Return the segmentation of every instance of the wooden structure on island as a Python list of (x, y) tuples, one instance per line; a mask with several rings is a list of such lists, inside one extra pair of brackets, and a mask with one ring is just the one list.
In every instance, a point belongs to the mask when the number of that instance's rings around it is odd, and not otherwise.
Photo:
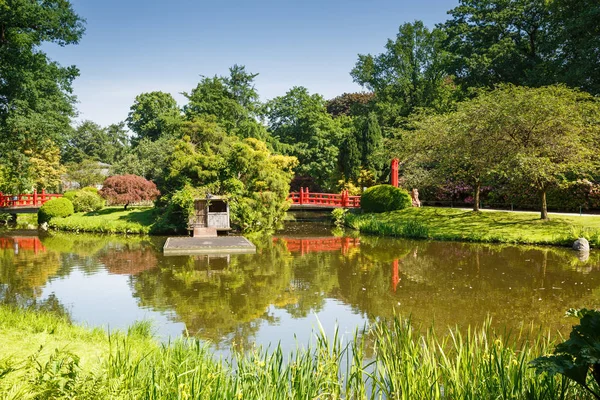
[(218, 196), (207, 195), (207, 198), (194, 199), (194, 215), (189, 219), (188, 228), (192, 233), (192, 237), (216, 237), (219, 232), (227, 232), (231, 230), (230, 223), (230, 218), (229, 205), (226, 199)]

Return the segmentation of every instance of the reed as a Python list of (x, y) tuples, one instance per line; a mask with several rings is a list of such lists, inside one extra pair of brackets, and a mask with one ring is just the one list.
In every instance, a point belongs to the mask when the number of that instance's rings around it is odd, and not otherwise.
[[(21, 350), (13, 354), (4, 346), (0, 357), (0, 396), (4, 399), (74, 398), (81, 399), (324, 399), (590, 399), (588, 393), (559, 376), (537, 375), (528, 363), (540, 355), (549, 353), (555, 345), (551, 337), (538, 331), (519, 332), (515, 335), (497, 333), (487, 321), (482, 327), (465, 330), (453, 329), (442, 333), (417, 328), (407, 319), (397, 318), (387, 321), (378, 321), (367, 330), (345, 338), (336, 333), (330, 338), (321, 329), (309, 345), (287, 354), (278, 346), (273, 349), (255, 349), (246, 353), (234, 353), (225, 359), (214, 359), (209, 345), (193, 338), (182, 338), (161, 344), (151, 338), (151, 330), (147, 323), (137, 324), (126, 332), (112, 332), (99, 339), (98, 332), (70, 325), (67, 321), (50, 316), (30, 315), (31, 311), (3, 310), (0, 330), (2, 337), (19, 334)], [(27, 347), (43, 334), (45, 338), (43, 347)], [(44, 322), (49, 323), (52, 333), (43, 329)], [(65, 346), (64, 338), (69, 338), (69, 344)]]

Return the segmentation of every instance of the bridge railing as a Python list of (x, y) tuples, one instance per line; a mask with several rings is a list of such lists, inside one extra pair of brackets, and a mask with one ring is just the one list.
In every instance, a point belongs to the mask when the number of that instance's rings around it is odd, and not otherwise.
[(40, 194), (35, 191), (31, 194), (6, 195), (0, 192), (0, 208), (16, 208), (39, 207), (48, 201), (55, 198), (59, 198), (63, 196), (62, 194), (47, 194), (44, 189)]
[(360, 208), (360, 196), (350, 196), (346, 190), (339, 194), (323, 193), (311, 193), (308, 188), (300, 188), (300, 192), (291, 192), (288, 199), (292, 201), (292, 204), (301, 205), (348, 208)]

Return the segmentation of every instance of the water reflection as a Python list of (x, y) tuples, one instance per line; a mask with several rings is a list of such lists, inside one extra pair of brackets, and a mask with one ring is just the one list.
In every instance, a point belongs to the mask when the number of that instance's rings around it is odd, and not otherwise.
[(154, 318), (161, 335), (175, 335), (184, 331), (225, 347), (233, 344), (244, 347), (254, 342), (265, 343), (292, 340), (294, 333), (300, 343), (305, 343), (317, 314), (324, 325), (332, 326), (336, 321), (349, 333), (367, 321), (398, 314), (411, 316), (416, 322), (441, 327), (480, 324), (489, 314), (497, 326), (514, 328), (526, 322), (554, 329), (569, 328), (562, 315), (569, 307), (597, 307), (600, 301), (600, 258), (594, 251), (586, 261), (579, 260), (576, 253), (566, 249), (412, 241), (371, 237), (352, 238), (327, 236), (320, 227), (317, 235), (281, 236), (258, 243), (256, 254), (220, 256), (163, 256), (160, 250), (165, 239), (136, 237), (130, 238), (59, 234), (39, 238), (35, 236), (0, 236), (0, 297), (3, 302), (22, 305), (51, 299), (51, 305), (68, 309), (74, 321), (121, 328), (140, 318)]

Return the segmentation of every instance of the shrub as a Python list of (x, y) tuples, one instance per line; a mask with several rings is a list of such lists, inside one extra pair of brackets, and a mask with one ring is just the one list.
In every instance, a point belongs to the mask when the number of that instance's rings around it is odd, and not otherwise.
[(129, 204), (145, 201), (150, 201), (156, 199), (160, 194), (154, 183), (140, 176), (134, 175), (116, 175), (107, 178), (104, 182), (103, 187), (99, 192), (102, 197), (108, 200), (110, 204), (123, 204), (126, 210)]
[(411, 206), (412, 202), (410, 194), (406, 191), (390, 185), (377, 185), (366, 190), (361, 197), (361, 207), (365, 212), (376, 213), (398, 210), (406, 208)]
[(97, 194), (93, 192), (86, 190), (77, 191), (72, 201), (75, 212), (88, 212), (97, 211), (103, 208), (106, 202)]
[(97, 187), (88, 186), (83, 188), (82, 187), (81, 191), (84, 191), (92, 193), (97, 194), (99, 193), (99, 189), (95, 188)]
[(71, 201), (73, 201), (75, 197), (79, 191), (80, 190), (69, 190), (64, 192), (63, 197), (68, 199)]
[(53, 199), (47, 202), (39, 209), (38, 214), (38, 223), (49, 222), (52, 218), (59, 217), (66, 217), (72, 215), (74, 211), (73, 203), (67, 198), (61, 198)]

